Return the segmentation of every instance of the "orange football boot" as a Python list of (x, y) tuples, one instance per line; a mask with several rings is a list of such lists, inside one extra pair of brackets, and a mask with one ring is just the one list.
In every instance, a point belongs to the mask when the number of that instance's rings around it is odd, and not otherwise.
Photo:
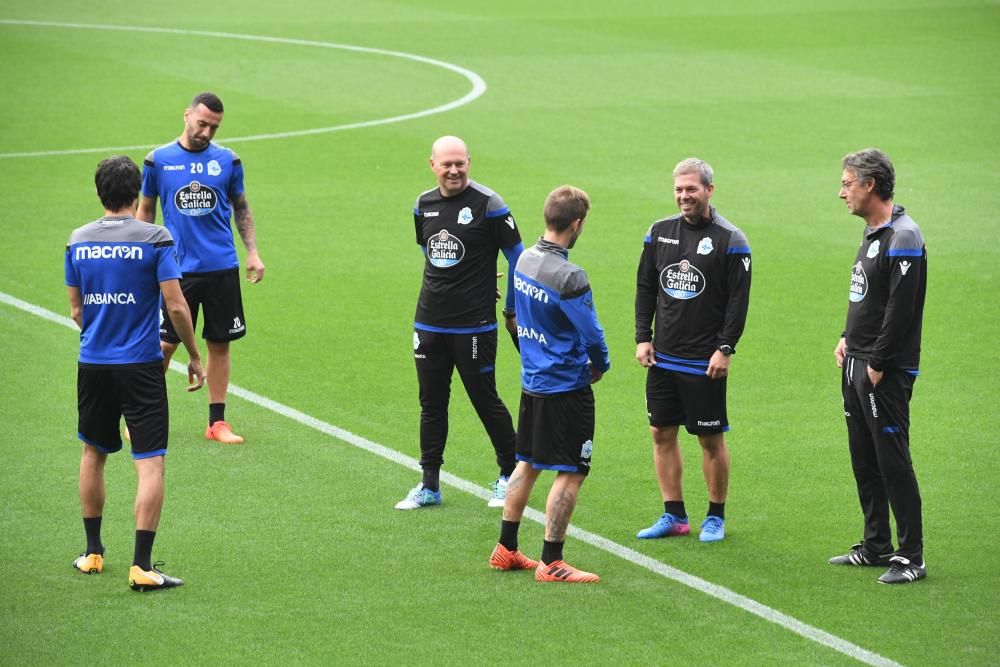
[(578, 570), (561, 559), (550, 564), (540, 563), (535, 571), (535, 580), (543, 582), (593, 583), (600, 582), (600, 577), (595, 574)]
[(214, 440), (226, 444), (241, 444), (245, 441), (242, 437), (234, 433), (230, 424), (225, 421), (220, 420), (208, 426), (205, 432), (205, 438), (209, 440)]

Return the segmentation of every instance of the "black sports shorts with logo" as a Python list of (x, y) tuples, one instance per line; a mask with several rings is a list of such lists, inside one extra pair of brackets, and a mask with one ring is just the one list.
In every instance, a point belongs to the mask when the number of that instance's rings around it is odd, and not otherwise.
[(522, 391), (517, 434), (517, 460), (531, 463), (534, 468), (577, 473), (586, 475), (590, 472), (595, 422), (595, 403), (592, 389), (588, 386), (575, 391), (544, 396), (530, 394)]
[(703, 374), (693, 374), (653, 367), (648, 369), (646, 388), (646, 403), (650, 426), (657, 427), (666, 427), (684, 425), (687, 432), (693, 435), (722, 433), (729, 430), (726, 401), (726, 378), (712, 379)]
[(167, 395), (162, 362), (131, 365), (92, 365), (80, 364), (78, 370), (78, 438), (106, 454), (117, 452), (123, 448), (118, 426), (123, 415), (130, 434), (132, 457), (138, 459), (165, 455), (168, 441), (169, 415)]
[[(185, 274), (180, 280), (180, 285), (191, 312), (192, 322), (196, 330), (199, 314), (199, 306), (204, 312), (203, 339), (213, 342), (225, 342), (239, 339), (246, 335), (246, 326), (241, 295), (239, 268), (216, 272)], [(160, 340), (175, 345), (181, 341), (175, 330), (164, 305), (162, 312), (160, 328)]]

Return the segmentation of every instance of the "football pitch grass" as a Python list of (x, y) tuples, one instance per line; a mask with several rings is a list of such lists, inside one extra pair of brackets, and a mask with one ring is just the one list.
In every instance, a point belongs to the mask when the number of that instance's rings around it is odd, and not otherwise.
[[(178, 590), (138, 596), (127, 589), (135, 476), (127, 453), (109, 461), (105, 574), (84, 578), (69, 567), (84, 545), (76, 486), (80, 444), (74, 437), (77, 336), (64, 325), (0, 301), (0, 664), (357, 663), (838, 664), (998, 665), (998, 513), (993, 478), (999, 460), (990, 430), (1000, 395), (994, 339), (999, 328), (996, 216), (1000, 187), (1000, 6), (981, 2), (720, 2), (707, 7), (663, 3), (511, 2), (462, 6), (438, 2), (177, 3), (154, 5), (9, 1), (0, 10), (0, 84), (7, 107), (0, 131), (0, 293), (65, 316), (62, 251), (70, 230), (100, 215), (91, 177), (104, 151), (15, 157), (10, 154), (159, 145), (180, 134), (182, 108), (198, 90), (219, 92), (228, 110), (217, 140), (241, 154), (267, 277), (244, 289), (249, 335), (234, 346), (234, 384), (297, 412), (233, 395), (226, 414), (249, 444), (231, 448), (203, 441), (206, 394), (185, 394), (180, 376), (170, 373), (171, 431), (166, 503), (153, 556), (188, 583)], [(484, 488), (497, 476), (489, 443), (456, 378), (445, 470), (453, 476), (441, 508), (401, 513), (392, 507), (419, 479), (415, 470), (356, 446), (362, 439), (416, 459), (419, 409), (411, 351), (412, 319), (422, 266), (410, 215), (415, 195), (435, 184), (425, 161), (433, 138), (448, 133), (465, 137), (473, 154), (471, 176), (501, 192), (529, 244), (539, 235), (544, 195), (566, 181), (590, 192), (594, 210), (572, 259), (587, 269), (611, 351), (612, 369), (598, 386), (594, 470), (580, 497), (566, 559), (603, 577), (596, 586), (540, 585), (527, 573), (497, 573), (486, 566), (500, 520), (467, 485)], [(633, 537), (662, 511), (652, 470), (643, 402), (644, 373), (633, 360), (634, 276), (643, 236), (651, 221), (672, 213), (670, 169), (689, 154), (705, 158), (716, 170), (715, 206), (748, 234), (755, 259), (750, 315), (729, 382), (732, 470), (725, 542), (705, 546), (695, 537), (646, 542)], [(826, 566), (862, 534), (832, 351), (844, 323), (849, 272), (862, 228), (836, 197), (843, 153), (872, 145), (885, 149), (897, 163), (897, 194), (928, 239), (929, 279), (921, 371), (911, 406), (912, 453), (923, 497), (928, 580), (901, 587), (876, 586), (877, 571)], [(406, 53), (455, 65), (485, 80), (484, 94), (447, 111), (382, 125), (370, 122), (431, 110), (470, 95), (475, 83), (460, 71), (413, 59), (322, 45), (346, 45)], [(696, 442), (683, 436), (687, 509), (697, 524), (707, 504)], [(512, 345), (501, 335), (496, 371), (502, 397), (516, 410), (519, 366)], [(720, 599), (665, 575), (643, 558), (725, 589)], [(527, 520), (520, 531), (523, 551), (539, 556), (543, 527)], [(748, 599), (792, 623), (772, 622), (725, 601)], [(259, 136), (362, 124), (370, 126), (269, 140)], [(542, 477), (531, 506), (542, 510), (549, 479)], [(125, 151), (140, 162), (148, 147)]]

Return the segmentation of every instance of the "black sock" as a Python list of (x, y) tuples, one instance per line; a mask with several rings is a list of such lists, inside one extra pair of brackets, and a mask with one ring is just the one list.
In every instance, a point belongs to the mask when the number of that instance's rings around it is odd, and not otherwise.
[(684, 501), (680, 500), (681, 501), (664, 501), (664, 506), (665, 512), (672, 514), (680, 519), (688, 518), (687, 517)]
[(716, 516), (721, 519), (725, 519), (725, 503), (717, 503), (710, 501), (709, 504), (709, 508), (707, 514), (711, 516)]
[(148, 571), (152, 569), (151, 562), (151, 552), (156, 533), (155, 531), (141, 530), (136, 530), (135, 545), (133, 565), (137, 565), (143, 570)]
[(225, 403), (209, 403), (209, 425), (211, 425), (218, 421), (225, 421)]
[(87, 541), (86, 554), (99, 554), (103, 555), (104, 549), (101, 539), (101, 530), (102, 516), (96, 517), (84, 517), (83, 520)]
[(518, 547), (518, 533), (520, 521), (513, 521), (501, 520), (501, 529), (499, 541), (502, 545), (510, 551), (515, 551)]
[(550, 564), (563, 559), (563, 548), (564, 542), (552, 542), (544, 540), (543, 550), (541, 558), (542, 562), (546, 564)]
[(440, 468), (424, 468), (423, 473), (422, 484), (424, 488), (435, 492), (439, 491), (440, 482), (439, 481)]

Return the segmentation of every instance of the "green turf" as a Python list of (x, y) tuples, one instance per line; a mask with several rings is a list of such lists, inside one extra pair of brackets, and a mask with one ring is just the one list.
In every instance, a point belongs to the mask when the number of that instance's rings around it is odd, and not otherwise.
[[(588, 269), (614, 367), (596, 389), (599, 416), (592, 473), (573, 523), (905, 665), (996, 665), (998, 574), (988, 561), (1000, 546), (991, 474), (1000, 462), (989, 431), (1000, 395), (995, 379), (1000, 249), (993, 220), (1000, 186), (1000, 6), (978, 2), (723, 2), (683, 7), (651, 2), (357, 3), (293, 0), (283, 3), (41, 3), (7, 0), (0, 18), (240, 33), (404, 51), (454, 63), (482, 75), (489, 88), (479, 100), (452, 112), (397, 124), (290, 139), (230, 143), (243, 159), (267, 278), (243, 290), (250, 335), (235, 347), (234, 383), (415, 458), (418, 454), (416, 385), (409, 345), (422, 264), (409, 213), (416, 195), (434, 184), (425, 161), (433, 138), (448, 132), (465, 137), (473, 153), (472, 176), (503, 193), (529, 243), (539, 234), (544, 194), (565, 181), (587, 189), (595, 206), (573, 259)], [(485, 662), (631, 664), (858, 664), (849, 657), (572, 539), (566, 557), (604, 577), (600, 586), (581, 589), (535, 585), (529, 573), (495, 574), (484, 563), (496, 538), (498, 515), (480, 500), (446, 486), (444, 507), (405, 515), (392, 509), (418, 474), (234, 397), (226, 413), (251, 443), (236, 449), (202, 442), (205, 395), (185, 395), (181, 377), (171, 373), (172, 431), (166, 508), (154, 554), (189, 584), (163, 595), (135, 596), (124, 583), (131, 550), (132, 466), (125, 455), (109, 463), (108, 566), (102, 578), (77, 576), (68, 565), (84, 544), (76, 495), (75, 336), (65, 328), (0, 303), (0, 545), (0, 664)], [(183, 107), (194, 92), (213, 88), (228, 104), (219, 139), (340, 125), (419, 111), (463, 96), (471, 85), (458, 74), (400, 59), (324, 48), (163, 34), (0, 24), (0, 87), (8, 104), (0, 129), (0, 153), (162, 144), (179, 134)], [(643, 407), (643, 373), (633, 360), (634, 269), (648, 223), (671, 212), (670, 169), (694, 153), (717, 168), (715, 205), (750, 237), (755, 267), (750, 317), (729, 385), (733, 469), (726, 542), (706, 547), (695, 539), (640, 542), (632, 536), (660, 513)], [(924, 502), (928, 580), (900, 588), (875, 586), (875, 572), (828, 568), (825, 559), (852, 544), (861, 531), (832, 352), (845, 317), (848, 271), (862, 227), (836, 198), (842, 154), (870, 145), (882, 147), (897, 161), (897, 196), (925, 231), (930, 260), (922, 369), (912, 405), (912, 451)], [(0, 291), (65, 315), (61, 250), (71, 229), (99, 215), (91, 174), (102, 154), (0, 159)], [(446, 471), (485, 487), (496, 475), (485, 435), (456, 380)], [(696, 522), (706, 503), (696, 443), (686, 438), (686, 497)], [(517, 358), (501, 339), (497, 378), (508, 405), (517, 404)], [(541, 526), (525, 524), (522, 543), (531, 556), (540, 550)]]

